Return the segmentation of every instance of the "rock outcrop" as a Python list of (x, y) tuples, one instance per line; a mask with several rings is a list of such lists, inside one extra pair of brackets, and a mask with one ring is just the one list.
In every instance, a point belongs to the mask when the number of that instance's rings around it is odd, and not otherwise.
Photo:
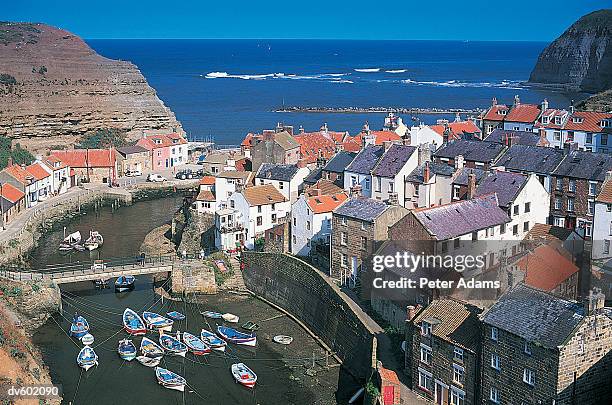
[(603, 91), (612, 87), (612, 10), (608, 9), (594, 12), (582, 17), (570, 27), (541, 53), (528, 82), (532, 84), (553, 86), (570, 90), (575, 90), (592, 93)]
[(162, 103), (136, 66), (130, 62), (108, 59), (96, 53), (83, 40), (69, 32), (43, 24), (21, 23), (0, 23), (0, 135), (9, 136), (32, 150), (44, 149), (60, 145), (72, 145), (87, 131), (113, 128), (127, 131), (130, 138), (135, 138), (145, 130), (174, 130), (184, 132), (173, 113)]

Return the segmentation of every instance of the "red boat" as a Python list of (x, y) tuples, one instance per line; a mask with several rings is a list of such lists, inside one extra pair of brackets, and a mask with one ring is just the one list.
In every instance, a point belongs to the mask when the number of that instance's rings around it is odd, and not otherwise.
[(123, 315), (123, 324), (125, 329), (129, 334), (134, 335), (145, 335), (147, 331), (145, 324), (141, 317), (134, 311), (129, 308), (125, 308)]

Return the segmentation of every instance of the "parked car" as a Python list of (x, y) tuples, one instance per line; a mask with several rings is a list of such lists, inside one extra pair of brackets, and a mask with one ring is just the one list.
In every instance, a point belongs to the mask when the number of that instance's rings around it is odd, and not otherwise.
[(148, 174), (147, 181), (152, 182), (163, 182), (168, 180), (164, 177), (160, 175), (155, 173)]
[(185, 169), (187, 170), (182, 170), (176, 173), (176, 179), (184, 180), (187, 179), (193, 179), (194, 177), (194, 172), (193, 172), (189, 169)]
[(127, 170), (125, 171), (125, 175), (126, 177), (130, 177), (141, 176), (142, 174), (143, 173), (139, 170)]

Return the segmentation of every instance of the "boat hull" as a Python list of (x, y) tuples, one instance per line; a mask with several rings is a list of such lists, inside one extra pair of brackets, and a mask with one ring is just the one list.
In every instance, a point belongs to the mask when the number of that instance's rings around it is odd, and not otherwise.
[(229, 335), (225, 333), (223, 333), (223, 329), (219, 327), (218, 332), (221, 338), (222, 338), (228, 342), (239, 345), (249, 346), (253, 347), (256, 346), (256, 336), (244, 334), (231, 329), (233, 331), (233, 335)]
[(257, 377), (255, 373), (245, 365), (241, 363), (231, 365), (231, 372), (236, 382), (248, 388), (252, 388), (256, 385)]
[[(126, 332), (132, 335), (138, 336), (139, 335), (145, 335), (147, 331), (144, 321), (140, 317), (136, 312), (128, 308), (125, 309), (123, 316), (123, 322), (124, 328)], [(136, 321), (134, 324), (130, 324), (126, 319), (128, 315), (132, 317), (132, 319)]]

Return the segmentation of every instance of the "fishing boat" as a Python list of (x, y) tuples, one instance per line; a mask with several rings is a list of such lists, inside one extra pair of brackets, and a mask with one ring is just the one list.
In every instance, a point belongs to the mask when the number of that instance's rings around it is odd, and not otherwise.
[(88, 323), (86, 319), (82, 316), (74, 315), (72, 323), (70, 327), (70, 335), (80, 339), (81, 338), (88, 333), (90, 328)]
[(140, 349), (141, 353), (145, 356), (152, 358), (158, 357), (162, 357), (165, 351), (155, 342), (147, 337), (143, 337), (141, 342)]
[(129, 308), (125, 308), (123, 315), (123, 324), (125, 329), (129, 334), (136, 335), (142, 335), (146, 334), (146, 327), (144, 322), (137, 313)]
[(145, 311), (142, 316), (149, 329), (154, 329), (166, 331), (171, 331), (174, 321), (159, 314), (151, 312)]
[(231, 343), (242, 345), (251, 346), (256, 346), (256, 335), (253, 333), (249, 334), (240, 332), (234, 329), (228, 327), (222, 326), (218, 326), (217, 331), (220, 336), (227, 341)]
[(213, 319), (222, 319), (223, 315), (222, 313), (211, 311), (203, 311), (199, 313), (205, 317)]
[(70, 234), (66, 236), (65, 234), (63, 241), (60, 243), (59, 248), (60, 251), (69, 251), (73, 249), (77, 244), (78, 246), (81, 241), (82, 238), (79, 230), (75, 232)]
[(171, 311), (166, 314), (170, 319), (177, 320), (183, 320), (186, 318), (185, 315), (177, 311)]
[(288, 345), (292, 343), (293, 341), (293, 337), (285, 335), (277, 335), (273, 337), (273, 341), (276, 343), (284, 345)]
[(160, 362), (161, 361), (161, 357), (151, 357), (144, 355), (146, 356), (137, 356), (136, 359), (139, 362), (143, 365), (149, 367), (153, 367), (157, 366)]
[(93, 280), (93, 282), (96, 288), (103, 289), (105, 289), (109, 287), (108, 284), (108, 280), (106, 279), (96, 279), (98, 280)]
[(210, 346), (214, 350), (224, 352), (228, 343), (221, 339), (217, 335), (212, 332), (202, 328), (200, 336), (201, 340)]
[(232, 323), (238, 323), (239, 321), (239, 317), (236, 315), (230, 313), (226, 313), (222, 315), (222, 319), (227, 322)]
[(132, 341), (128, 339), (124, 339), (119, 341), (117, 350), (119, 355), (123, 360), (130, 361), (134, 359), (137, 355), (137, 351), (136, 347)]
[(178, 339), (170, 335), (162, 334), (159, 339), (160, 344), (162, 348), (163, 348), (171, 354), (177, 355), (185, 357), (188, 350), (188, 347)]
[(89, 345), (93, 344), (94, 340), (94, 336), (89, 333), (88, 333), (83, 336), (82, 335), (81, 341), (83, 345)]
[(182, 377), (175, 373), (169, 370), (160, 367), (156, 367), (155, 370), (158, 383), (167, 388), (177, 390), (183, 392), (186, 384), (186, 380)]
[(235, 380), (239, 383), (249, 388), (251, 388), (255, 386), (257, 379), (257, 377), (255, 373), (243, 363), (235, 363), (237, 364), (232, 364), (231, 369), (232, 374)]
[(102, 245), (104, 241), (102, 235), (97, 231), (92, 230), (88, 239), (84, 242), (83, 246), (88, 250), (92, 251), (98, 248)]
[(130, 290), (134, 289), (134, 286), (135, 280), (134, 276), (128, 275), (126, 276), (121, 276), (116, 279), (115, 284), (115, 290), (119, 292), (127, 291)]
[(182, 339), (185, 344), (191, 352), (195, 355), (202, 355), (207, 354), (211, 352), (211, 347), (206, 344), (206, 343), (196, 336), (191, 334), (185, 331), (182, 335)]
[(85, 370), (88, 370), (95, 365), (98, 366), (98, 357), (94, 350), (89, 346), (84, 346), (80, 351), (77, 357), (77, 364)]

